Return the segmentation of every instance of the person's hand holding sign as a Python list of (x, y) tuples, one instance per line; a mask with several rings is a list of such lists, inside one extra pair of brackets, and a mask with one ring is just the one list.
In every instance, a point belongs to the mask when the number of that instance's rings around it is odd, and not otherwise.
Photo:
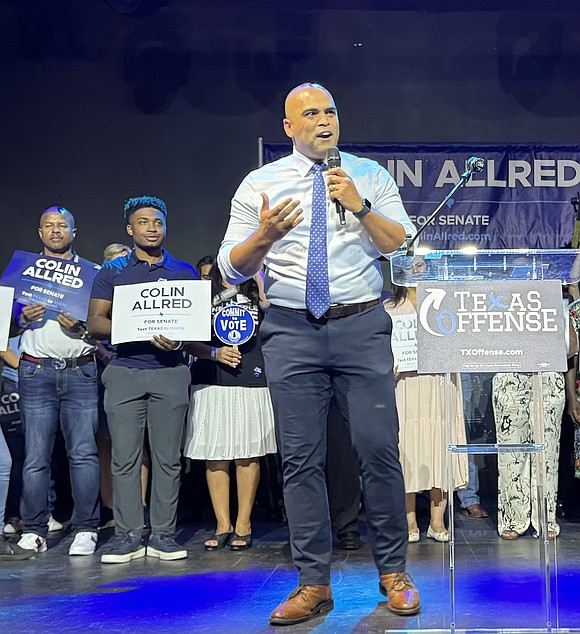
[(71, 334), (75, 335), (79, 335), (81, 337), (85, 333), (85, 329), (82, 323), (71, 315), (71, 314), (65, 311), (60, 311), (56, 316), (56, 320), (63, 329)]
[(174, 341), (167, 338), (162, 335), (154, 335), (150, 342), (159, 349), (165, 351), (171, 351), (180, 350), (183, 346), (183, 342)]
[(241, 361), (242, 356), (239, 350), (237, 345), (232, 346), (224, 346), (216, 349), (216, 361), (230, 366), (234, 368), (238, 366)]
[(24, 328), (33, 322), (40, 320), (44, 317), (46, 310), (44, 306), (40, 304), (30, 304), (23, 307), (20, 315), (18, 321), (20, 326)]

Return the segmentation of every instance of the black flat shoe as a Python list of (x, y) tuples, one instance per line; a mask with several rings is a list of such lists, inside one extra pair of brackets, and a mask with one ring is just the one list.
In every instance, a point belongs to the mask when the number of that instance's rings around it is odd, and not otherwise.
[[(204, 542), (204, 547), (206, 551), (212, 551), (225, 548), (228, 544), (234, 534), (232, 530), (224, 533), (216, 534)], [(215, 545), (207, 543), (214, 540), (217, 544)]]
[(362, 545), (361, 541), (360, 536), (357, 532), (353, 531), (348, 531), (338, 537), (338, 545), (337, 547), (341, 550), (356, 550), (360, 549)]
[[(234, 533), (230, 541), (229, 549), (235, 551), (244, 550), (250, 548), (252, 544), (252, 537), (251, 533), (247, 535), (242, 536)], [(243, 542), (235, 544), (232, 542)]]

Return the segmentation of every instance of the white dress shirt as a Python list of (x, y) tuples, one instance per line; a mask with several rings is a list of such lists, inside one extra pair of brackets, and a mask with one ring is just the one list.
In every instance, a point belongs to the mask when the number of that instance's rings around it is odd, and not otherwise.
[[(270, 303), (291, 308), (304, 309), (313, 181), (313, 161), (294, 150), (293, 154), (266, 165), (248, 174), (234, 195), (229, 224), (218, 255), (218, 264), (223, 275), (231, 284), (238, 284), (247, 279), (232, 266), (230, 256), (233, 247), (244, 241), (258, 229), (262, 203), (261, 192), (268, 194), (271, 209), (288, 197), (300, 201), (304, 219), (300, 224), (275, 243), (265, 259), (265, 290)], [(379, 298), (383, 285), (381, 269), (377, 258), (381, 255), (358, 219), (346, 210), (346, 225), (341, 226), (333, 203), (327, 195), (327, 247), (329, 267), (330, 297), (332, 304), (346, 304), (364, 302)], [(360, 195), (371, 203), (373, 211), (404, 226), (406, 233), (414, 235), (416, 231), (403, 206), (397, 186), (387, 170), (374, 161), (341, 152), (341, 167), (353, 181)]]

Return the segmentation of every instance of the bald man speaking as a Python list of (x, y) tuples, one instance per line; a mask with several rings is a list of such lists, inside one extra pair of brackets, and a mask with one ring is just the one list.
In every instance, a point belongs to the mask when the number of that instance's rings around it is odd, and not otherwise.
[(217, 259), (227, 282), (239, 284), (265, 266), (265, 289), (271, 305), (260, 330), (269, 386), (275, 411), (278, 443), (283, 461), (284, 491), (293, 560), (299, 571), (299, 586), (270, 614), (271, 625), (287, 625), (302, 622), (334, 609), (330, 583), (331, 531), (325, 483), (326, 427), (330, 397), (334, 396), (348, 424), (355, 453), (359, 460), (368, 526), (379, 577), (379, 591), (388, 598), (387, 607), (398, 615), (413, 615), (420, 611), (420, 596), (406, 570), (407, 529), (403, 480), (398, 453), (398, 423), (394, 393), (393, 359), (390, 345), (391, 321), (379, 301), (383, 283), (378, 257), (394, 253), (415, 230), (404, 208), (394, 178), (376, 162), (340, 152), (340, 167), (327, 168), (329, 149), (335, 154), (339, 139), (338, 113), (332, 96), (322, 85), (307, 83), (290, 90), (285, 103), (284, 131), (294, 144), (292, 154), (247, 175), (234, 195), (229, 225)]

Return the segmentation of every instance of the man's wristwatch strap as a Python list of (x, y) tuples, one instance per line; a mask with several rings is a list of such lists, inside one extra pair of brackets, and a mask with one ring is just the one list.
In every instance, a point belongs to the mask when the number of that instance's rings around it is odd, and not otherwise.
[(361, 219), (371, 211), (371, 204), (367, 199), (363, 199), (363, 206), (359, 212), (353, 213), (354, 217), (360, 220)]

